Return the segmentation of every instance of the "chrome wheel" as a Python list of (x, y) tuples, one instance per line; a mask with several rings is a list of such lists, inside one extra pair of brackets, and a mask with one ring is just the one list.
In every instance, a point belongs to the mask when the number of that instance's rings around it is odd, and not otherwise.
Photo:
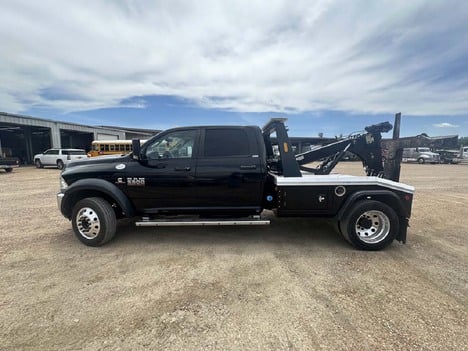
[(97, 214), (93, 209), (88, 207), (84, 207), (79, 210), (77, 214), (75, 219), (77, 228), (79, 232), (84, 238), (89, 239), (93, 239), (97, 237), (100, 233), (101, 225), (99, 218)]
[(389, 235), (391, 228), (390, 220), (386, 214), (381, 211), (375, 210), (365, 211), (356, 221), (355, 226), (355, 231), (360, 240), (368, 244), (373, 244), (378, 243), (382, 241)]

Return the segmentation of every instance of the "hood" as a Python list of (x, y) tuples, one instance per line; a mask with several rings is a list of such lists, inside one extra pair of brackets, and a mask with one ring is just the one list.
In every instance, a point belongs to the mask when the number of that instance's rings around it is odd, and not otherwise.
[(94, 165), (114, 163), (123, 162), (127, 162), (131, 159), (130, 155), (126, 154), (128, 155), (107, 155), (88, 158), (77, 160), (70, 160), (72, 161), (67, 164), (67, 169), (70, 168), (78, 166), (89, 166)]

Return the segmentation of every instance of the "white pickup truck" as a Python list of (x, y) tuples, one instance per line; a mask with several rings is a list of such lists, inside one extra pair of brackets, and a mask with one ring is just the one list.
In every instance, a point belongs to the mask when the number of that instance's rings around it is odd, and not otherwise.
[(34, 156), (34, 162), (37, 168), (42, 168), (45, 166), (54, 166), (59, 169), (63, 169), (66, 164), (72, 161), (77, 160), (82, 160), (87, 158), (86, 150), (81, 149), (48, 149), (42, 153)]

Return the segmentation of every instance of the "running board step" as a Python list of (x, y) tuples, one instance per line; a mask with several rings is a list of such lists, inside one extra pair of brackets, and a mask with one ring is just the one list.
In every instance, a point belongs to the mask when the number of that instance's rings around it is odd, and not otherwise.
[(179, 221), (173, 220), (146, 220), (135, 222), (136, 226), (148, 227), (167, 226), (224, 226), (247, 225), (269, 225), (271, 220), (192, 220), (194, 221), (186, 220)]

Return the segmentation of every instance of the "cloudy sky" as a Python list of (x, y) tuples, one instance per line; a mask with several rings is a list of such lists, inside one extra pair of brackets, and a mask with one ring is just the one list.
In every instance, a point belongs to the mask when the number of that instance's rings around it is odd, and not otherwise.
[(87, 124), (114, 125), (161, 129), (175, 126), (201, 124), (264, 124), (271, 116), (287, 116), (292, 135), (316, 135), (320, 132), (330, 136), (362, 130), (365, 125), (393, 119), (394, 113), (402, 111), (402, 134), (459, 135), (468, 136), (468, 5), (461, 1), (414, 0), (410, 1), (281, 1), (277, 0), (221, 1), (134, 0), (106, 1), (40, 1), (0, 0), (0, 111)]

